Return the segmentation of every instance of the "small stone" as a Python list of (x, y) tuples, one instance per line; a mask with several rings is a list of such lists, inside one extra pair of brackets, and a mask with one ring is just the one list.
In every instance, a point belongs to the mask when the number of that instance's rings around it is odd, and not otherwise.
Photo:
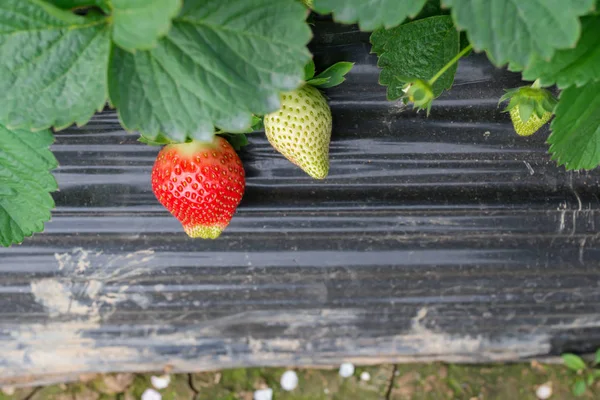
[(132, 384), (134, 379), (134, 375), (129, 373), (120, 373), (112, 375), (104, 375), (96, 382), (95, 387), (98, 391), (104, 394), (112, 395), (124, 392)]
[[(173, 372), (174, 368), (172, 365), (168, 364), (166, 364), (163, 368), (164, 375), (165, 374), (171, 374), (169, 373)], [(156, 285), (159, 286), (163, 286), (162, 290), (163, 288), (164, 290), (164, 285)]]
[(370, 381), (371, 377), (370, 373), (365, 371), (361, 373), (360, 378), (361, 380), (367, 382), (365, 381)]
[(80, 387), (79, 390), (70, 397), (74, 400), (97, 400), (101, 397), (100, 393), (96, 392), (91, 389), (84, 386), (85, 387)]
[(153, 389), (149, 388), (144, 391), (141, 397), (141, 400), (162, 400), (162, 396), (160, 393)]
[(151, 376), (151, 381), (152, 385), (154, 388), (159, 390), (167, 388), (169, 385), (171, 380), (169, 375), (164, 375), (160, 376)]
[(79, 375), (79, 381), (82, 383), (86, 383), (90, 382), (94, 380), (98, 377), (98, 374), (94, 373), (86, 373)]
[(545, 400), (550, 398), (552, 394), (552, 388), (551, 384), (547, 383), (540, 385), (536, 390), (536, 397), (541, 400)]
[(269, 388), (265, 389), (256, 390), (254, 393), (254, 400), (272, 400), (273, 396), (273, 390)]
[(299, 380), (297, 375), (296, 372), (290, 370), (285, 372), (282, 376), (280, 380), (281, 387), (286, 391), (291, 391), (295, 389), (298, 385)]
[(344, 378), (348, 378), (352, 376), (353, 375), (355, 371), (355, 366), (351, 363), (342, 363), (339, 370), (339, 375)]

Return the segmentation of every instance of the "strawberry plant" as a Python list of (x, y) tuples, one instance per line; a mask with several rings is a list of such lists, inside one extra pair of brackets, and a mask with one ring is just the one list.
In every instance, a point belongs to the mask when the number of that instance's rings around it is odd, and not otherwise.
[(600, 350), (597, 350), (593, 362), (589, 365), (580, 357), (577, 355), (569, 353), (562, 354), (562, 359), (565, 366), (573, 372), (575, 378), (572, 387), (572, 392), (574, 396), (581, 396), (586, 392), (589, 387), (590, 389), (600, 376), (600, 369), (597, 368), (600, 363)]
[(308, 8), (344, 23), (357, 23), (361, 30), (371, 31), (372, 52), (377, 53), (381, 84), (386, 86), (389, 101), (400, 100), (435, 114), (435, 99), (451, 88), (459, 59), (474, 52), (484, 52), (493, 64), (521, 73), (530, 86), (507, 89), (507, 107), (518, 134), (531, 135), (551, 119), (549, 142), (551, 158), (568, 169), (590, 169), (600, 165), (600, 0), (587, 0), (275, 0), (1, 0), (0, 9), (0, 244), (6, 247), (42, 230), (54, 206), (51, 193), (58, 189), (51, 172), (58, 165), (50, 149), (54, 131), (87, 123), (94, 113), (108, 106), (115, 108), (124, 129), (139, 134), (142, 143), (167, 147), (160, 151), (151, 179), (156, 198), (180, 220), (190, 236), (216, 237), (228, 223), (244, 192), (244, 175), (234, 151), (247, 143), (246, 133), (263, 129), (275, 149), (314, 178), (324, 178), (329, 170), (329, 147), (332, 119), (325, 95), (319, 91), (342, 83), (353, 64), (341, 62), (316, 75), (307, 45), (311, 37)]

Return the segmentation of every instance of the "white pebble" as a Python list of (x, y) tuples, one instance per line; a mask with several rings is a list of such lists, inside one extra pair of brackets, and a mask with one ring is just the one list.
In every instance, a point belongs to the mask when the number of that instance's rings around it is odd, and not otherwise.
[(151, 376), (151, 382), (154, 388), (159, 389), (159, 390), (167, 388), (169, 385), (171, 380), (169, 375), (164, 375), (160, 376)]
[(350, 363), (342, 363), (339, 370), (339, 375), (345, 378), (351, 377), (354, 373), (355, 369), (354, 365)]
[(296, 372), (289, 370), (284, 373), (281, 377), (280, 382), (282, 388), (286, 391), (291, 391), (295, 389), (298, 385), (298, 377), (296, 373)]
[(146, 389), (143, 393), (141, 397), (141, 400), (162, 400), (162, 396), (160, 393), (153, 389)]
[(552, 386), (546, 383), (539, 386), (536, 391), (536, 397), (541, 400), (545, 400), (550, 398), (552, 394)]
[(369, 372), (364, 371), (364, 372), (361, 373), (360, 378), (363, 381), (370, 381), (371, 377)]
[(254, 393), (254, 400), (272, 400), (273, 396), (273, 390), (269, 388), (265, 389), (257, 390)]

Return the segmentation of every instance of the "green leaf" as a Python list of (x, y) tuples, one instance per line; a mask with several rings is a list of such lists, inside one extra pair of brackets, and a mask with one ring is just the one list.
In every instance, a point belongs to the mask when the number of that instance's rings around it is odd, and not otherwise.
[(578, 371), (585, 370), (587, 367), (584, 361), (578, 356), (574, 354), (566, 353), (561, 356), (566, 367), (574, 371)]
[(573, 85), (582, 86), (592, 81), (600, 81), (600, 16), (596, 15), (582, 18), (582, 35), (575, 48), (557, 51), (554, 56), (550, 61), (545, 61), (537, 56), (532, 63), (523, 73), (524, 79), (533, 81), (539, 78), (541, 84), (545, 86), (556, 85), (562, 89)]
[(181, 8), (181, 0), (112, 0), (112, 19), (113, 23), (112, 34), (113, 41), (122, 48), (130, 51), (138, 49), (143, 50), (147, 50), (156, 46), (159, 38), (167, 34), (171, 26), (171, 21), (177, 14)]
[(368, 1), (362, 0), (316, 0), (313, 9), (322, 14), (333, 13), (334, 19), (339, 22), (346, 23), (358, 23), (362, 31), (371, 31), (380, 27), (391, 28), (400, 24), (408, 17), (414, 17), (421, 11), (427, 0), (372, 0)]
[(303, 82), (304, 67), (311, 57), (306, 47), (311, 35), (308, 25), (304, 21), (307, 12), (300, 3), (293, 0), (257, 0), (251, 1), (225, 0), (197, 0), (186, 2), (180, 15), (175, 19), (168, 35), (160, 40), (157, 47), (149, 51), (138, 51), (133, 54), (114, 46), (112, 51), (109, 75), (109, 91), (111, 103), (116, 106), (122, 123), (129, 130), (137, 130), (150, 139), (161, 133), (176, 142), (184, 142), (188, 137), (200, 140), (211, 140), (215, 126), (227, 132), (242, 132), (251, 126), (252, 114), (264, 115), (280, 108), (280, 92), (293, 90)]
[[(454, 27), (450, 16), (436, 16), (410, 22), (390, 30), (379, 30), (370, 35), (374, 50), (380, 54), (378, 65), (382, 69), (379, 80), (380, 84), (388, 86), (387, 95), (390, 100), (398, 99), (404, 95), (403, 88), (405, 84), (416, 79), (429, 80), (459, 52), (460, 41), (459, 34)], [(442, 91), (451, 87), (453, 82), (457, 66), (455, 64), (444, 73), (433, 85), (433, 92), (436, 97), (440, 95)]]
[(139, 142), (152, 146), (161, 146), (174, 143), (167, 138), (163, 135), (159, 134), (154, 138), (148, 138), (143, 135), (141, 135), (138, 139)]
[(450, 11), (446, 8), (442, 8), (441, 4), (441, 0), (427, 0), (426, 4), (423, 7), (417, 16), (412, 19), (421, 19), (439, 15), (450, 15)]
[(58, 189), (55, 179), (49, 171), (57, 167), (58, 163), (49, 148), (54, 139), (50, 131), (46, 130), (35, 132), (8, 129), (0, 124), (0, 189), (0, 234), (0, 245), (5, 246), (22, 242), (24, 238), (43, 230), (44, 223), (51, 218), (50, 210), (54, 208), (54, 201), (49, 193)]
[(263, 118), (258, 116), (253, 116), (252, 119), (251, 132), (246, 132), (249, 133), (250, 133), (264, 129), (264, 125)]
[(329, 67), (324, 71), (319, 74), (312, 80), (309, 83), (313, 86), (320, 88), (330, 88), (339, 85), (345, 81), (345, 75), (350, 72), (354, 65), (354, 63), (350, 62), (338, 62), (333, 65)]
[(598, 349), (595, 353), (594, 363), (596, 364), (600, 364), (600, 349)]
[(572, 391), (573, 395), (578, 396), (580, 396), (584, 394), (586, 390), (586, 384), (584, 380), (582, 379), (578, 379), (573, 386)]
[(509, 62), (526, 67), (535, 55), (547, 60), (551, 58), (556, 50), (574, 47), (579, 37), (581, 29), (579, 17), (589, 12), (593, 7), (595, 0), (490, 0), (483, 2), (479, 0), (442, 0), (444, 5), (452, 8), (452, 15), (458, 28), (466, 30), (470, 41), (476, 50), (485, 50), (498, 67)]
[(60, 8), (65, 9), (73, 9), (83, 7), (94, 7), (92, 6), (98, 7), (104, 10), (109, 10), (108, 4), (108, 0), (46, 0), (46, 1)]
[(600, 369), (595, 369), (591, 371), (591, 375), (596, 379), (596, 378), (600, 378)]
[(592, 386), (595, 380), (595, 378), (593, 374), (591, 374), (586, 377), (586, 381), (585, 381), (587, 386)]
[(110, 43), (108, 26), (105, 19), (78, 16), (38, 0), (1, 0), (0, 5), (0, 88), (0, 122), (9, 127), (39, 130), (53, 126), (59, 129), (75, 123), (83, 126), (96, 111), (105, 107), (107, 88), (106, 77)]
[(311, 59), (305, 66), (304, 75), (304, 79), (305, 81), (309, 80), (313, 78), (315, 73), (315, 65), (313, 60)]
[(249, 144), (246, 134), (221, 134), (232, 146), (235, 150), (239, 150)]
[(555, 118), (551, 124), (552, 132), (548, 139), (553, 160), (557, 161), (559, 165), (563, 165), (568, 169), (592, 169), (600, 164), (600, 82), (595, 82), (580, 88), (576, 87), (571, 87), (561, 92), (558, 105), (555, 110)]
[(317, 87), (321, 87), (329, 82), (331, 78), (329, 77), (325, 78), (314, 78), (307, 81), (306, 83), (312, 86)]

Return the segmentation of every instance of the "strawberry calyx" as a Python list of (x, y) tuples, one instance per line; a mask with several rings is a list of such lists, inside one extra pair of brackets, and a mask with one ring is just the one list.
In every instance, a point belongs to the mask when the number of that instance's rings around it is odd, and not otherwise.
[(322, 89), (334, 87), (339, 85), (345, 81), (345, 75), (349, 73), (355, 64), (351, 62), (338, 62), (332, 65), (316, 76), (315, 75), (315, 65), (313, 60), (310, 60), (305, 67), (305, 83), (317, 88)]
[(532, 85), (506, 90), (506, 93), (500, 98), (499, 103), (508, 101), (508, 106), (502, 111), (510, 113), (513, 124), (517, 133), (522, 136), (527, 136), (532, 134), (549, 121), (558, 102), (556, 98), (546, 89), (541, 88), (537, 81)]
[(406, 84), (403, 88), (405, 94), (402, 99), (405, 104), (409, 102), (413, 104), (413, 109), (422, 110), (426, 110), (428, 115), (429, 115), (432, 103), (435, 98), (432, 86), (429, 82), (419, 79), (413, 81)]

